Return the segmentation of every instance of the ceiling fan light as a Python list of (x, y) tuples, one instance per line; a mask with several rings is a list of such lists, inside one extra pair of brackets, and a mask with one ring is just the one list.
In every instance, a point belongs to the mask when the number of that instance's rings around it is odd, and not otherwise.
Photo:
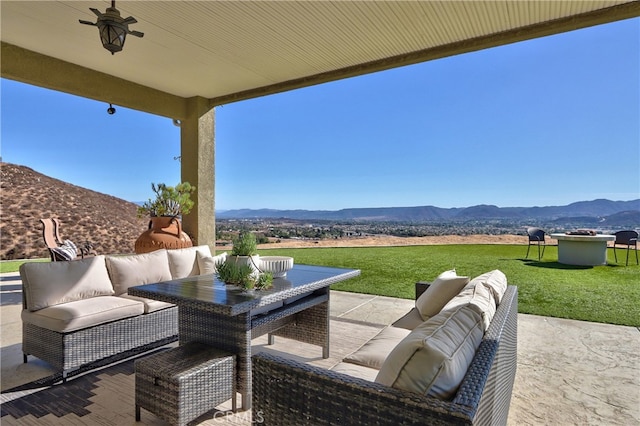
[(102, 23), (98, 24), (101, 41), (104, 48), (108, 50), (113, 54), (122, 50), (125, 42), (127, 31), (123, 26), (116, 23)]
[(137, 31), (130, 31), (128, 25), (138, 22), (132, 15), (125, 19), (122, 18), (119, 11), (115, 7), (115, 0), (113, 0), (111, 7), (107, 8), (104, 14), (97, 9), (89, 8), (98, 18), (96, 23), (84, 20), (78, 20), (82, 24), (97, 26), (98, 28), (102, 46), (113, 54), (122, 51), (125, 43), (126, 35), (131, 34), (137, 37), (143, 37), (144, 33)]

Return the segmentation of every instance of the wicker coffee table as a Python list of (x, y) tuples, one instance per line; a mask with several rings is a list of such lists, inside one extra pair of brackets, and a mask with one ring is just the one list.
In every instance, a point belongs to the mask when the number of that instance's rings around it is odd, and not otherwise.
[(272, 289), (252, 292), (247, 292), (217, 281), (213, 275), (197, 276), (129, 288), (129, 294), (176, 304), (179, 309), (179, 340), (181, 345), (191, 342), (201, 342), (237, 355), (237, 392), (242, 393), (242, 409), (251, 409), (251, 340), (267, 333), (271, 343), (274, 336), (282, 336), (322, 347), (323, 357), (329, 357), (329, 285), (360, 275), (360, 270), (304, 265), (296, 265), (282, 278), (274, 278)]

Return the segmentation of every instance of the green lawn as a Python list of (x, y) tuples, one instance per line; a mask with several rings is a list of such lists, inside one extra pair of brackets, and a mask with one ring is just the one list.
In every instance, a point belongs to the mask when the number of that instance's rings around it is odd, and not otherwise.
[[(640, 266), (635, 265), (635, 257), (631, 258), (629, 266), (624, 267), (624, 251), (618, 250), (618, 264), (614, 263), (613, 252), (609, 249), (609, 266), (581, 267), (557, 264), (557, 246), (548, 246), (541, 262), (537, 262), (537, 253), (533, 247), (529, 260), (525, 260), (526, 246), (518, 245), (442, 245), (435, 246), (340, 248), (273, 249), (259, 251), (264, 255), (282, 255), (293, 256), (296, 264), (312, 264), (360, 269), (362, 273), (360, 277), (332, 286), (335, 290), (374, 294), (410, 299), (414, 299), (414, 281), (431, 281), (444, 270), (455, 268), (459, 275), (475, 276), (494, 269), (499, 269), (505, 273), (510, 284), (518, 286), (519, 294), (519, 312), (540, 315), (640, 327)], [(17, 271), (20, 261), (0, 263), (0, 272)]]
[[(11, 261), (4, 261), (0, 262), (0, 273), (17, 272), (21, 264), (27, 262), (24, 260), (15, 260)], [(51, 260), (48, 258), (43, 258), (39, 259), (30, 259), (26, 261), (33, 262), (46, 262)]]
[(284, 249), (261, 250), (262, 255), (284, 255), (294, 257), (295, 263), (302, 263), (361, 269), (361, 276), (333, 286), (331, 289), (412, 299), (414, 295), (414, 281), (431, 281), (444, 270), (455, 268), (459, 275), (475, 276), (494, 269), (499, 269), (505, 273), (510, 284), (518, 286), (519, 295), (519, 312), (532, 314), (622, 325), (640, 326), (640, 267), (635, 264), (635, 256), (628, 266), (624, 267), (624, 251), (618, 250), (619, 265), (614, 263), (613, 252), (609, 249), (609, 266), (582, 267), (557, 264), (557, 246), (548, 246), (541, 262), (537, 262), (537, 252), (533, 246), (529, 260), (525, 260), (526, 246), (516, 245), (442, 245), (435, 246)]

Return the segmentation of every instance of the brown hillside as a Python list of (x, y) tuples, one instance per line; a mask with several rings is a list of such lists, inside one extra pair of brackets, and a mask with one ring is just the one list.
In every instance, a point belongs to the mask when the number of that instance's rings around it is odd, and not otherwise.
[(42, 227), (39, 218), (58, 217), (61, 223), (60, 235), (62, 239), (68, 239), (81, 246), (88, 240), (99, 254), (124, 253), (133, 253), (135, 240), (146, 229), (148, 220), (137, 218), (136, 204), (111, 196), (73, 185), (41, 174), (27, 167), (4, 162), (0, 163), (1, 185), (0, 259), (38, 258), (50, 256), (42, 238)]

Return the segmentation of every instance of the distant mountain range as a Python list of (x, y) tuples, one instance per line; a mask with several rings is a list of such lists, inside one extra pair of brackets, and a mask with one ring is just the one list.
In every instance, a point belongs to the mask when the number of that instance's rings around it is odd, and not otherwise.
[(629, 201), (613, 201), (605, 199), (577, 202), (564, 206), (530, 207), (498, 207), (494, 205), (479, 205), (463, 208), (443, 208), (432, 206), (369, 208), (351, 208), (334, 211), (320, 210), (285, 210), (263, 209), (242, 209), (217, 212), (216, 217), (222, 219), (253, 219), (282, 218), (302, 220), (361, 221), (384, 222), (402, 222), (421, 223), (455, 221), (465, 222), (477, 220), (556, 220), (572, 218), (590, 219), (596, 221), (617, 222), (621, 219), (626, 223), (634, 223), (640, 226), (640, 199)]

